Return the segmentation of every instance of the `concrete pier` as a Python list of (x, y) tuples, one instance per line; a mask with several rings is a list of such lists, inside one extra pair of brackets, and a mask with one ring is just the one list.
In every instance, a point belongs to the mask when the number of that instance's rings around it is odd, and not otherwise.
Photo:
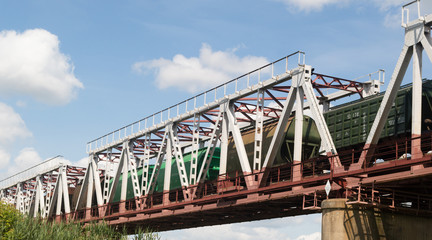
[(344, 199), (330, 199), (322, 202), (322, 240), (350, 240), (381, 239), (399, 239), (404, 240), (419, 239), (421, 240), (432, 239), (432, 218), (410, 215), (401, 214), (388, 211), (383, 211), (378, 209), (356, 205), (347, 205)]

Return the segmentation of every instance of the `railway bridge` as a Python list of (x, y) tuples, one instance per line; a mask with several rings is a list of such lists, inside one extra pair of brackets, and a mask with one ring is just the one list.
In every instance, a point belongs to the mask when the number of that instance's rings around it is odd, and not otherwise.
[[(384, 81), (383, 69), (368, 75), (366, 81), (344, 79), (318, 73), (305, 60), (305, 55), (301, 50), (94, 140), (87, 144), (88, 166), (84, 168), (69, 165), (58, 156), (0, 182), (0, 196), (2, 200), (14, 204), (21, 212), (58, 221), (76, 221), (83, 222), (106, 221), (109, 225), (124, 227), (132, 233), (136, 227), (148, 226), (160, 231), (265, 219), (323, 212), (322, 239), (344, 239), (404, 236), (430, 238), (432, 201), (432, 82), (422, 78), (422, 50), (432, 63), (431, 15), (421, 16), (419, 6), (416, 19), (410, 21), (408, 7), (420, 5), (418, 0), (402, 7), (402, 25), (405, 31), (405, 42), (386, 91), (381, 94), (380, 87)], [(412, 83), (400, 86), (412, 59)], [(400, 229), (400, 224), (410, 226), (412, 230)], [(345, 100), (350, 96), (358, 97), (355, 101)]]

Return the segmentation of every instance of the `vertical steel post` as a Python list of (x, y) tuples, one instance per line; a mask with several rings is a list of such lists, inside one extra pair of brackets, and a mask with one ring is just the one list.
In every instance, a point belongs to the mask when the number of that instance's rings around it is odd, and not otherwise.
[(193, 185), (197, 183), (196, 179), (197, 175), (198, 152), (199, 150), (199, 142), (200, 136), (199, 138), (200, 118), (200, 114), (195, 114), (194, 117), (193, 129), (192, 144), (192, 151), (190, 169), (190, 177), (189, 181), (190, 185)]
[(220, 161), (220, 165), (219, 176), (223, 178), (223, 180), (226, 176), (227, 164), (228, 144), (229, 133), (228, 120), (228, 118), (226, 113), (228, 109), (228, 103), (226, 102), (220, 106), (220, 111), (223, 113), (221, 126), (222, 130), (221, 133), (221, 146)]
[[(66, 170), (67, 166), (60, 166), (61, 172), (59, 172), (59, 177), (61, 177), (62, 181), (62, 190), (64, 206), (65, 214), (68, 215), (70, 214), (70, 203), (69, 196), (67, 179)], [(100, 188), (100, 185), (99, 186)]]
[(53, 173), (49, 173), (47, 177), (47, 181), (46, 188), (45, 196), (44, 209), (42, 211), (42, 217), (45, 218), (48, 216), (48, 211), (50, 206), (51, 200), (51, 195), (52, 197), (51, 190), (52, 189), (51, 182), (51, 174)]
[(103, 187), (103, 204), (107, 204), (108, 203), (110, 182), (111, 178), (110, 173), (111, 169), (112, 153), (112, 148), (109, 148), (107, 151), (107, 160), (105, 164), (104, 184)]
[(16, 195), (15, 208), (21, 212), (22, 212), (21, 210), (22, 200), (23, 202), (22, 196), (23, 192), (22, 194), (22, 183), (18, 183), (16, 189), (17, 189), (16, 191)]
[(54, 192), (54, 196), (55, 196), (57, 201), (56, 204), (56, 218), (59, 218), (62, 212), (61, 213), (62, 206), (62, 202), (63, 184), (63, 180), (60, 171), (62, 171), (63, 170), (59, 169), (60, 170), (58, 176), (57, 175), (56, 187), (56, 191)]
[(264, 100), (264, 91), (263, 89), (259, 89), (257, 93), (256, 119), (255, 122), (255, 134), (253, 164), (253, 172), (257, 172), (261, 170), (262, 158), (262, 150), (263, 128), (263, 124), (264, 118), (263, 114)]
[(128, 156), (128, 150), (127, 152), (129, 142), (123, 142), (122, 153), (121, 152), (120, 162), (122, 163), (120, 169), (120, 164), (119, 166), (119, 170), (121, 169), (122, 173), (121, 193), (120, 198), (119, 212), (121, 213), (126, 211), (126, 200), (127, 196), (128, 176), (128, 160), (127, 162)]
[(87, 187), (86, 185), (87, 191), (86, 205), (85, 218), (90, 220), (91, 216), (92, 199), (93, 195), (94, 179), (94, 178), (93, 164), (92, 165), (93, 158), (93, 154), (90, 158), (89, 166), (87, 170), (88, 178)]
[(42, 187), (41, 175), (38, 175), (36, 178), (36, 187), (35, 192), (36, 190), (35, 203), (34, 208), (33, 217), (37, 217), (40, 211), (42, 212), (44, 208), (44, 197)]
[(170, 129), (167, 126), (165, 131), (168, 133), (168, 138), (166, 144), (167, 144), (165, 156), (165, 169), (164, 176), (163, 195), (163, 204), (166, 205), (170, 203), (169, 196), (169, 194), (171, 182), (172, 162), (172, 144), (171, 137), (169, 133)]
[(147, 195), (148, 191), (149, 173), (149, 169), (150, 163), (149, 165), (150, 157), (150, 145), (149, 147), (150, 135), (152, 134), (146, 134), (144, 138), (144, 154), (142, 166), (143, 170), (142, 175), (141, 194), (143, 196)]
[(304, 96), (304, 92), (301, 86), (303, 81), (303, 73), (297, 78), (293, 79), (293, 85), (297, 81), (295, 86), (293, 86), (297, 88), (296, 100), (295, 123), (294, 145), (293, 164), (293, 173), (292, 180), (297, 181), (301, 180), (302, 175), (301, 170), (302, 152), (303, 146), (303, 114)]
[(422, 110), (422, 52), (423, 48), (420, 43), (413, 45), (413, 72), (412, 103), (412, 127), (411, 132), (412, 136), (411, 147), (411, 154), (413, 159), (419, 158), (424, 156), (421, 149), (421, 140)]

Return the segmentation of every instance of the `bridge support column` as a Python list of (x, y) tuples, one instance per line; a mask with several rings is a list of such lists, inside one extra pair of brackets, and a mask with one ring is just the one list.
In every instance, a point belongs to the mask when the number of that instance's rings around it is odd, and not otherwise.
[(340, 240), (363, 239), (432, 239), (432, 218), (409, 215), (398, 214), (387, 211), (382, 211), (378, 209), (354, 205), (347, 205), (344, 199), (330, 199), (322, 202), (322, 240), (331, 240), (336, 239)]

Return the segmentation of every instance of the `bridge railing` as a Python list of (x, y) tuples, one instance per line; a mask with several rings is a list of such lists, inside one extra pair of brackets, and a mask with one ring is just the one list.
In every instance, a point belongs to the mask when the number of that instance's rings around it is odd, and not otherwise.
[[(410, 7), (412, 11), (416, 11), (417, 13), (417, 18), (414, 19), (420, 19), (421, 17), (420, 0), (415, 0), (402, 6), (402, 15), (401, 22), (402, 27), (406, 27), (411, 20), (410, 19)], [(413, 5), (417, 4), (416, 5), (416, 6)]]
[(173, 120), (177, 117), (202, 107), (212, 106), (223, 101), (233, 94), (239, 94), (244, 90), (249, 89), (253, 86), (261, 83), (262, 81), (274, 78), (278, 75), (289, 72), (289, 70), (301, 65), (305, 65), (305, 53), (300, 51), (293, 53), (245, 74), (229, 81), (197, 95), (149, 116), (100, 137), (87, 143), (87, 154), (108, 145), (120, 143), (129, 137), (142, 133), (149, 132), (149, 128), (160, 126)]

